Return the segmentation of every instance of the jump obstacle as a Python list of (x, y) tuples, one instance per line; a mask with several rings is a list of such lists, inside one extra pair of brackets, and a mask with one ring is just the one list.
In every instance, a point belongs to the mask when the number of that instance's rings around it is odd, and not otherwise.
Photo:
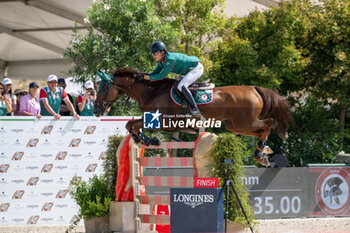
[[(141, 195), (141, 186), (151, 186), (174, 187), (193, 187), (193, 177), (165, 176), (142, 176), (142, 168), (147, 167), (160, 167), (164, 168), (169, 167), (193, 167), (193, 158), (160, 157), (154, 158), (140, 158), (140, 147), (144, 149), (157, 149), (161, 148), (166, 149), (190, 149), (194, 148), (194, 142), (168, 142), (159, 147), (152, 146), (148, 147), (144, 146), (139, 146), (132, 142), (133, 150), (133, 156), (135, 163), (136, 178), (135, 183), (136, 191), (135, 195), (136, 207), (136, 227), (137, 231), (141, 231), (141, 225), (144, 224), (170, 225), (170, 215), (160, 215), (147, 213), (147, 210), (151, 209), (149, 205), (170, 205), (170, 195)], [(142, 213), (141, 205), (145, 205), (146, 213)]]
[[(168, 215), (163, 215), (151, 214), (150, 211), (156, 205), (166, 205), (170, 206), (170, 195), (149, 195), (145, 193), (145, 186), (180, 187), (193, 187), (194, 177), (196, 177), (195, 156), (196, 146), (201, 138), (200, 137), (213, 139), (213, 137), (205, 137), (211, 134), (208, 133), (202, 133), (195, 142), (165, 142), (158, 146), (147, 146), (134, 143), (133, 139), (128, 140), (129, 144), (128, 150), (129, 160), (129, 182), (131, 186), (126, 188), (124, 192), (129, 194), (124, 196), (131, 196), (130, 193), (134, 195), (128, 200), (134, 202), (135, 212), (134, 210), (135, 227), (134, 225), (135, 232), (151, 232), (151, 224), (162, 225), (170, 225), (170, 210)], [(142, 168), (148, 168), (146, 167), (163, 168), (193, 168), (194, 172), (193, 177), (171, 176), (142, 176)], [(146, 157), (148, 158), (142, 157), (144, 149), (193, 149), (193, 157)], [(211, 150), (210, 146), (214, 143), (206, 143), (201, 145), (201, 154), (203, 151), (203, 145), (208, 145), (208, 147), (205, 151)], [(121, 191), (116, 188), (116, 192)], [(119, 202), (119, 204), (123, 204), (123, 202)]]

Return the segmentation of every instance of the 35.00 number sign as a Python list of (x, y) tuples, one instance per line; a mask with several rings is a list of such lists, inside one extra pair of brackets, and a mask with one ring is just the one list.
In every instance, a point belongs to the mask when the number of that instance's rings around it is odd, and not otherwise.
[(259, 214), (268, 215), (297, 215), (301, 210), (301, 198), (298, 196), (284, 196), (276, 198), (275, 198), (271, 196), (266, 196), (264, 197), (255, 197), (254, 200), (254, 214), (259, 215)]

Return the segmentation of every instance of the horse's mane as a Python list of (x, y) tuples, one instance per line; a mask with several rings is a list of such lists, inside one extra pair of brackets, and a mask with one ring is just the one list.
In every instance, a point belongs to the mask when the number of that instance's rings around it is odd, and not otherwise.
[(113, 71), (112, 72), (113, 76), (131, 76), (136, 73), (139, 73), (139, 70), (137, 68), (127, 67), (123, 67), (117, 70)]
[[(136, 73), (140, 73), (140, 72), (137, 68), (127, 67), (123, 67), (117, 70), (113, 71), (112, 72), (113, 76), (132, 76)], [(150, 86), (158, 86), (171, 85), (176, 81), (173, 79), (163, 78), (165, 79), (160, 80), (156, 82), (151, 82), (152, 85)]]
[[(149, 86), (150, 86), (150, 88), (148, 92), (149, 97), (151, 98), (154, 96), (155, 96), (162, 91), (169, 89), (174, 84), (175, 80), (173, 79), (164, 78), (164, 79), (154, 82), (146, 81), (148, 80), (140, 81), (142, 82)], [(117, 70), (113, 71), (112, 72), (113, 76), (117, 77), (124, 76), (134, 77), (134, 74), (139, 73), (141, 72), (136, 68), (126, 67), (124, 67)]]

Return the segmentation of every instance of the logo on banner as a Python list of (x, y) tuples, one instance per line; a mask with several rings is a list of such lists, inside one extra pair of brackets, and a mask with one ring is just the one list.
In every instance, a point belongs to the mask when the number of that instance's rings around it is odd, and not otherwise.
[(1, 164), (0, 167), (0, 173), (6, 173), (10, 165), (8, 164)]
[(42, 167), (41, 172), (42, 173), (47, 173), (51, 172), (51, 170), (53, 166), (53, 164), (46, 164)]
[(161, 114), (158, 109), (156, 112), (144, 112), (143, 117), (143, 128), (148, 129), (160, 129), (161, 127)]
[(51, 211), (51, 210), (53, 206), (53, 202), (46, 202), (42, 207), (41, 211)]
[(22, 199), (22, 197), (24, 194), (24, 190), (16, 190), (12, 197), (12, 199)]
[(4, 152), (1, 152), (0, 157), (0, 159), (6, 159), (8, 157), (6, 156), (5, 156)]
[(39, 205), (33, 205), (35, 204), (31, 205), (27, 205), (26, 208), (29, 209), (34, 209), (39, 207)]
[(85, 171), (86, 172), (95, 172), (95, 171), (97, 167), (97, 163), (91, 163), (93, 164), (89, 164)]
[(38, 220), (39, 220), (39, 216), (37, 214), (36, 216), (32, 216), (28, 219), (27, 224), (28, 225), (33, 225), (37, 224)]
[(329, 168), (322, 172), (317, 180), (315, 190), (316, 200), (320, 208), (325, 214), (336, 215), (340, 215), (348, 211), (350, 207), (350, 196), (349, 192), (350, 188), (350, 176), (346, 170), (341, 168)]
[(39, 141), (39, 139), (37, 138), (33, 138), (28, 141), (30, 142), (28, 142), (26, 147), (36, 147), (36, 146)]
[(24, 131), (23, 129), (12, 129), (11, 132), (20, 133)]
[(29, 166), (25, 167), (27, 170), (35, 170), (39, 168), (38, 166)]
[(86, 134), (90, 135), (94, 134), (94, 132), (96, 128), (96, 126), (88, 126), (84, 132), (84, 134)]
[(71, 179), (70, 184), (72, 185), (76, 185), (81, 182), (82, 178), (81, 176), (76, 176), (76, 175)]
[(32, 128), (34, 127), (30, 128), (27, 132), (33, 134), (33, 133), (37, 133), (38, 131), (37, 132), (36, 128)]
[(53, 126), (51, 125), (47, 126), (46, 126), (42, 129), (41, 134), (50, 134), (53, 128)]
[(12, 160), (21, 160), (24, 154), (24, 152), (15, 152), (12, 158)]
[(81, 139), (79, 138), (76, 138), (72, 139), (72, 140), (69, 145), (69, 147), (78, 147), (81, 141)]
[(59, 190), (56, 196), (56, 198), (61, 199), (65, 198), (65, 197), (68, 192), (68, 190)]
[(186, 194), (174, 194), (174, 202), (179, 202), (192, 207), (192, 208), (196, 208), (195, 207), (203, 204), (204, 203), (210, 203), (214, 202), (214, 195), (204, 195)]
[(102, 152), (101, 153), (99, 157), (99, 160), (105, 160), (107, 156), (106, 152), (104, 151)]
[(28, 186), (33, 186), (37, 185), (38, 181), (39, 181), (39, 177), (32, 177), (28, 180), (27, 185)]
[(6, 133), (7, 132), (4, 127), (0, 127), (0, 133)]
[(3, 185), (8, 183), (5, 178), (3, 178), (0, 180), (0, 184), (4, 184)]
[(64, 160), (66, 157), (68, 152), (66, 151), (62, 151), (58, 153), (55, 159), (56, 160)]
[(7, 212), (8, 208), (10, 207), (10, 203), (2, 203), (0, 206), (0, 212)]
[(15, 139), (17, 140), (12, 144), (18, 146), (22, 145), (22, 144), (19, 139)]

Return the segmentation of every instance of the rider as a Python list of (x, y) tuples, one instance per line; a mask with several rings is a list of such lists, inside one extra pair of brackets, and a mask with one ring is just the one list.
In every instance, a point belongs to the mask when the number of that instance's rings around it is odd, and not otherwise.
[(157, 41), (151, 44), (150, 53), (158, 64), (154, 71), (148, 75), (144, 75), (144, 79), (152, 81), (157, 81), (162, 79), (167, 76), (171, 72), (183, 75), (182, 79), (177, 87), (179, 91), (183, 93), (186, 99), (191, 106), (191, 114), (194, 116), (201, 116), (200, 112), (194, 99), (191, 92), (189, 91), (188, 87), (198, 79), (200, 78), (203, 73), (203, 67), (201, 63), (200, 64), (200, 59), (194, 56), (188, 56), (182, 53), (178, 53), (168, 52), (166, 47), (164, 43), (160, 41)]

